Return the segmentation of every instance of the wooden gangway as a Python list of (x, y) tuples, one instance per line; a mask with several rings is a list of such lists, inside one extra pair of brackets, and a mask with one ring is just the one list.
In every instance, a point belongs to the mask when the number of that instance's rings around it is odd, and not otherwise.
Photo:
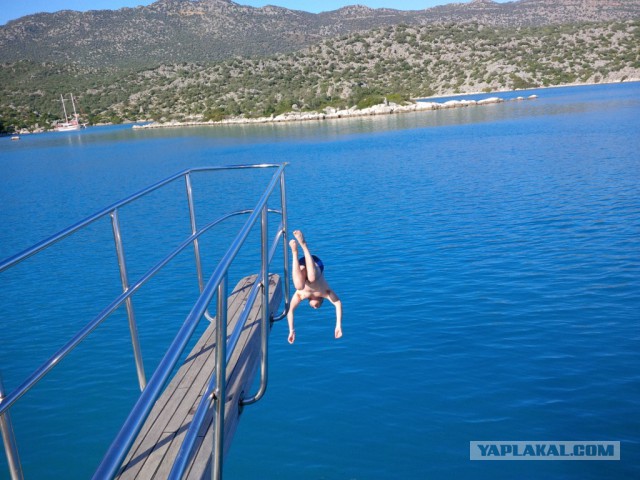
[[(214, 373), (216, 350), (216, 324), (212, 321), (170, 383), (155, 404), (137, 437), (116, 478), (121, 479), (164, 479), (168, 477), (188, 428), (208, 382)], [(248, 395), (260, 361), (260, 337), (261, 301), (257, 300), (252, 308), (235, 350), (227, 366), (227, 378), (223, 453), (227, 452), (238, 423), (241, 411), (240, 402), (243, 396)], [(214, 419), (214, 409), (210, 408), (198, 436), (196, 451), (188, 467), (186, 478), (192, 479), (211, 478)], [(246, 304), (249, 293), (256, 279), (255, 275), (241, 279), (228, 298), (228, 333), (233, 331)], [(269, 312), (276, 312), (282, 300), (282, 285), (278, 275), (269, 275)]]
[[(116, 478), (123, 479), (164, 479), (168, 477), (194, 413), (201, 399), (207, 383), (214, 373), (216, 344), (216, 326), (214, 321), (206, 330), (162, 395), (157, 401), (128, 454)], [(242, 411), (239, 403), (243, 396), (248, 394), (255, 377), (260, 358), (260, 336), (261, 302), (257, 301), (252, 308), (235, 351), (227, 366), (227, 380), (224, 428), (224, 453), (228, 451)], [(199, 433), (196, 452), (189, 466), (186, 478), (211, 478), (211, 463), (214, 433), (214, 416), (212, 407)], [(227, 332), (232, 332), (237, 323), (250, 291), (256, 279), (254, 275), (242, 279), (233, 290), (228, 299), (228, 323)], [(269, 275), (269, 311), (276, 311), (282, 300), (282, 286), (278, 275)]]

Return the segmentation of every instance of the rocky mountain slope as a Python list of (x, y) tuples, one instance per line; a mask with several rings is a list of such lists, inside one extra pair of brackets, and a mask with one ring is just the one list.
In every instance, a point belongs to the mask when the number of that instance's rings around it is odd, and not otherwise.
[(321, 110), (327, 107), (342, 108), (356, 106), (363, 108), (381, 102), (384, 97), (397, 103), (411, 98), (431, 95), (527, 88), (568, 84), (640, 80), (640, 20), (622, 22), (501, 29), (474, 23), (413, 26), (391, 26), (324, 41), (301, 51), (259, 58), (236, 58), (210, 64), (166, 64), (133, 72), (91, 68), (72, 65), (37, 64), (25, 61), (5, 65), (0, 71), (0, 120), (5, 119), (5, 125), (17, 127), (47, 126), (60, 116), (59, 94), (73, 91), (84, 119), (92, 123), (143, 120), (216, 120), (241, 115), (247, 117), (276, 115), (289, 111)]
[(456, 3), (418, 11), (404, 11), (353, 6), (317, 14), (271, 6), (259, 8), (244, 6), (229, 0), (158, 0), (150, 6), (86, 12), (65, 11), (27, 16), (0, 27), (0, 62), (26, 60), (100, 67), (113, 66), (137, 68), (165, 63), (194, 62), (204, 63), (238, 56), (251, 57), (291, 52), (337, 36), (399, 24), (414, 26), (472, 22), (490, 26), (509, 28), (587, 22), (599, 22), (640, 18), (640, 0), (522, 0), (498, 4), (490, 0), (474, 0), (468, 3)]

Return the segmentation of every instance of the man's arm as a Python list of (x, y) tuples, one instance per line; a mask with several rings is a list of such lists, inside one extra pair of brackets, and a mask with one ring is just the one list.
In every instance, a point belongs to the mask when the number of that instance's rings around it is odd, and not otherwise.
[(331, 302), (334, 306), (336, 310), (336, 317), (335, 338), (342, 338), (342, 305), (341, 301), (337, 295), (332, 289), (327, 297)]
[(287, 317), (289, 328), (289, 333), (288, 340), (290, 344), (293, 344), (295, 340), (294, 317), (294, 311), (298, 306), (301, 301), (297, 291), (296, 291), (292, 297), (290, 303), (289, 311), (288, 312)]

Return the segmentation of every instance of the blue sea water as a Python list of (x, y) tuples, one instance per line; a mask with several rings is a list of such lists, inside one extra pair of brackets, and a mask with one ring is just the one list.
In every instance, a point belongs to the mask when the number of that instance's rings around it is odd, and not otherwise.
[[(344, 302), (344, 338), (333, 340), (334, 314), (330, 305), (317, 311), (302, 306), (296, 313), (297, 343), (288, 345), (286, 324), (275, 324), (270, 337), (270, 381), (265, 399), (245, 410), (224, 468), (226, 479), (476, 479), (547, 478), (570, 479), (639, 478), (640, 465), (640, 83), (539, 90), (535, 100), (450, 110), (316, 123), (136, 131), (125, 126), (92, 128), (82, 132), (25, 136), (18, 142), (0, 138), (0, 258), (5, 258), (112, 203), (179, 170), (194, 166), (286, 161), (290, 226), (304, 230), (312, 250), (324, 260), (326, 277)], [(119, 311), (10, 410), (27, 479), (81, 479), (90, 477), (134, 401), (138, 390), (124, 313)], [(108, 222), (101, 222), (40, 258), (35, 257), (2, 276), (0, 368), (6, 389), (11, 390), (118, 292), (119, 281)], [(152, 289), (134, 300), (147, 372), (152, 371), (197, 294), (192, 257), (183, 255), (176, 266), (152, 282)], [(182, 185), (178, 185), (121, 213), (130, 277), (142, 275), (189, 227)], [(474, 441), (620, 441), (621, 461), (469, 461), (469, 442)], [(199, 215), (221, 212), (259, 196), (269, 174), (250, 175), (231, 173), (194, 182)], [(254, 267), (249, 259), (238, 266), (238, 276)], [(0, 459), (0, 478), (9, 478), (5, 458)]]

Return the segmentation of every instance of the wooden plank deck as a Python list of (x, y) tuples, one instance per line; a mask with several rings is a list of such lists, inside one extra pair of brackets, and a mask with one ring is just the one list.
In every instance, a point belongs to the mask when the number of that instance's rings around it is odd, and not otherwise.
[[(124, 462), (116, 478), (124, 480), (135, 479), (163, 479), (167, 478), (208, 381), (215, 368), (215, 347), (216, 329), (213, 321), (189, 355), (162, 395), (157, 401)], [(224, 453), (228, 451), (239, 420), (239, 401), (242, 395), (251, 395), (250, 390), (259, 364), (260, 354), (260, 340), (261, 302), (260, 295), (252, 309), (236, 348), (227, 366), (227, 399), (225, 410)], [(210, 409), (199, 435), (196, 454), (189, 467), (187, 478), (192, 479), (211, 478), (211, 455), (213, 443), (213, 425), (214, 409)], [(241, 280), (228, 298), (228, 336), (233, 331), (255, 280), (255, 275)], [(269, 295), (270, 311), (276, 313), (282, 298), (282, 287), (278, 275), (270, 275)]]

